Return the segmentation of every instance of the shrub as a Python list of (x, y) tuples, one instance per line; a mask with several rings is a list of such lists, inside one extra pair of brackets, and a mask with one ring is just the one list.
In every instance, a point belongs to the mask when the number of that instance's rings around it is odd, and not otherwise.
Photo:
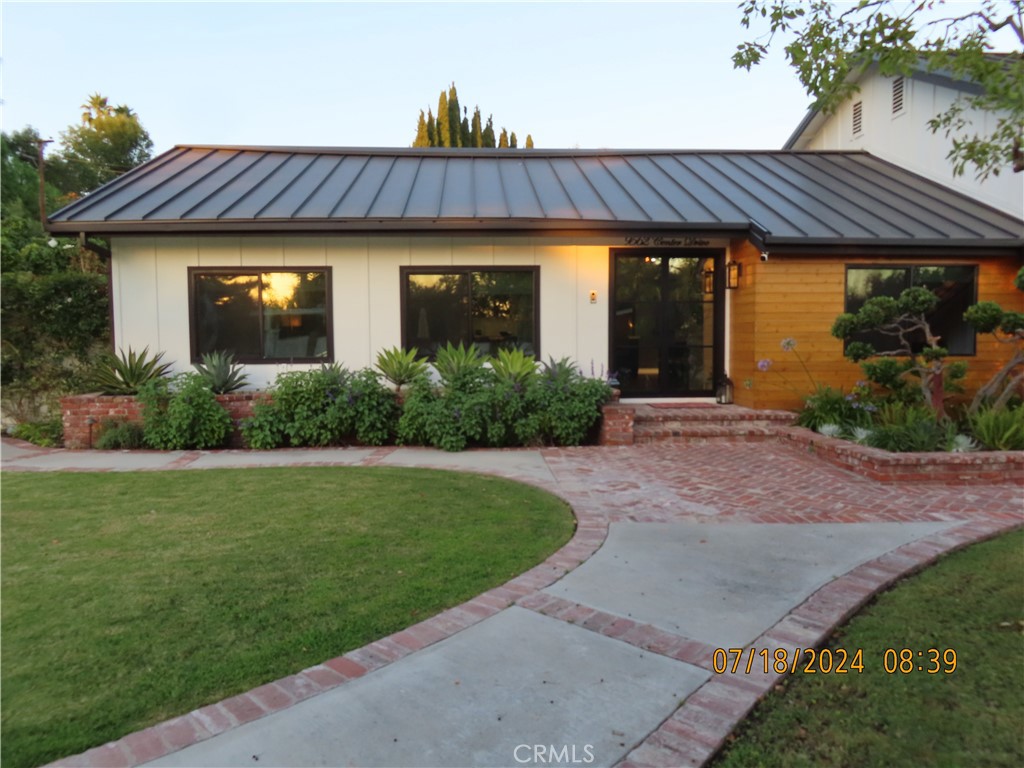
[(970, 416), (969, 423), (971, 432), (982, 445), (991, 450), (1024, 450), (1024, 406), (1012, 408), (983, 407)]
[(57, 415), (49, 418), (17, 424), (13, 429), (12, 436), (41, 447), (56, 447), (61, 445), (63, 441), (63, 426), (61, 417)]
[(225, 444), (233, 424), (228, 413), (217, 401), (205, 378), (198, 373), (182, 373), (170, 380), (162, 378), (151, 379), (140, 388), (138, 397), (143, 407), (143, 435), (145, 444), (149, 447), (161, 450), (207, 449), (219, 447)]
[(268, 449), (285, 445), (296, 447), (342, 445), (355, 440), (368, 445), (380, 445), (390, 440), (395, 433), (398, 415), (394, 395), (381, 384), (378, 374), (367, 368), (355, 374), (336, 364), (314, 370), (287, 372), (279, 375), (271, 389), (271, 401), (256, 404), (253, 417), (243, 423), (242, 430), (247, 446), (258, 449)]
[(225, 394), (238, 390), (248, 383), (247, 376), (242, 372), (244, 367), (234, 362), (234, 353), (216, 351), (202, 355), (202, 362), (194, 364), (194, 368), (204, 379), (215, 394)]
[(144, 430), (142, 425), (132, 422), (110, 419), (103, 422), (101, 432), (95, 444), (96, 448), (102, 450), (128, 450), (142, 448), (145, 444)]
[(611, 387), (603, 380), (584, 378), (567, 357), (557, 361), (550, 359), (540, 374), (531, 381), (526, 391), (524, 417), (517, 426), (517, 435), (523, 444), (550, 444), (564, 446), (581, 445), (600, 418), (600, 406), (611, 397)]
[(163, 356), (162, 352), (150, 359), (147, 347), (137, 354), (129, 347), (127, 356), (122, 349), (118, 356), (108, 352), (102, 355), (95, 365), (89, 382), (103, 394), (110, 395), (134, 395), (139, 393), (142, 387), (148, 383), (165, 377), (171, 367), (171, 363), (159, 363)]
[(464, 379), (472, 379), (481, 377), (484, 367), (485, 359), (474, 343), (465, 348), (461, 341), (457, 348), (449, 342), (445, 346), (438, 349), (435, 358), (434, 365), (443, 387), (450, 387), (460, 385)]
[(879, 409), (877, 422), (867, 439), (867, 444), (873, 447), (893, 452), (927, 452), (943, 450), (954, 441), (956, 434), (956, 426), (949, 422), (940, 423), (931, 409), (923, 405), (908, 405), (895, 402), (884, 405)]
[(826, 385), (818, 385), (813, 393), (806, 397), (804, 407), (799, 414), (796, 423), (801, 426), (817, 431), (824, 425), (829, 424), (838, 425), (843, 433), (851, 433), (855, 427), (868, 427), (871, 423), (871, 417), (877, 406), (867, 397), (865, 387), (859, 386), (850, 394)]

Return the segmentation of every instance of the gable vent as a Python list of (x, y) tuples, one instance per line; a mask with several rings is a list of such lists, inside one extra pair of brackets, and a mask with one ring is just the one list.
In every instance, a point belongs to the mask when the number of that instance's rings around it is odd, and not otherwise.
[(892, 87), (892, 112), (895, 116), (904, 110), (905, 81), (903, 76), (899, 76), (893, 80)]
[(862, 102), (858, 101), (853, 106), (852, 126), (853, 134), (857, 135), (861, 133), (863, 125), (863, 111)]

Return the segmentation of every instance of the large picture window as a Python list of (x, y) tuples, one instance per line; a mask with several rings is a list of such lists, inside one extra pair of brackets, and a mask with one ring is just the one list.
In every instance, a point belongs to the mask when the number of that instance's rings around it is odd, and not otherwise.
[(538, 287), (539, 273), (537, 268), (447, 268), (403, 268), (401, 273), (403, 318), (402, 343), (405, 348), (415, 347), (423, 354), (432, 357), (445, 343), (475, 345), (485, 354), (495, 354), (499, 348), (516, 348), (539, 357)]
[[(974, 330), (962, 317), (966, 309), (976, 302), (976, 266), (848, 266), (846, 274), (846, 311), (851, 313), (859, 310), (869, 298), (880, 296), (898, 297), (908, 287), (926, 287), (939, 298), (939, 305), (928, 318), (932, 332), (940, 339), (939, 344), (955, 355), (974, 355), (976, 350), (976, 338)], [(867, 341), (879, 351), (892, 351), (899, 348), (898, 337), (874, 332), (861, 334), (850, 341)], [(922, 335), (912, 341), (913, 351), (919, 351), (926, 345)]]
[(193, 361), (197, 360), (204, 354), (216, 351), (233, 352), (238, 362), (321, 362), (333, 358), (333, 347), (330, 332), (330, 272), (328, 268), (283, 270), (257, 269), (216, 269), (194, 268), (190, 270), (191, 343)]

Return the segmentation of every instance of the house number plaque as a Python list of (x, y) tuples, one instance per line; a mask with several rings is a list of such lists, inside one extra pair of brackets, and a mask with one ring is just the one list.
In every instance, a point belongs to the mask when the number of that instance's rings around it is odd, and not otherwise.
[(708, 246), (710, 241), (697, 237), (688, 237), (678, 238), (650, 235), (625, 236), (625, 244), (639, 246), (680, 247)]

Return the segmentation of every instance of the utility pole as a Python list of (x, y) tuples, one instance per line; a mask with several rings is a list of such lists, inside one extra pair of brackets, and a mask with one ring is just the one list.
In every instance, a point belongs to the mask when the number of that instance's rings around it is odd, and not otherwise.
[(40, 222), (45, 231), (48, 220), (46, 209), (45, 182), (44, 155), (44, 149), (45, 145), (53, 141), (40, 138), (35, 140), (38, 148), (37, 161), (37, 169), (39, 180), (39, 210)]

